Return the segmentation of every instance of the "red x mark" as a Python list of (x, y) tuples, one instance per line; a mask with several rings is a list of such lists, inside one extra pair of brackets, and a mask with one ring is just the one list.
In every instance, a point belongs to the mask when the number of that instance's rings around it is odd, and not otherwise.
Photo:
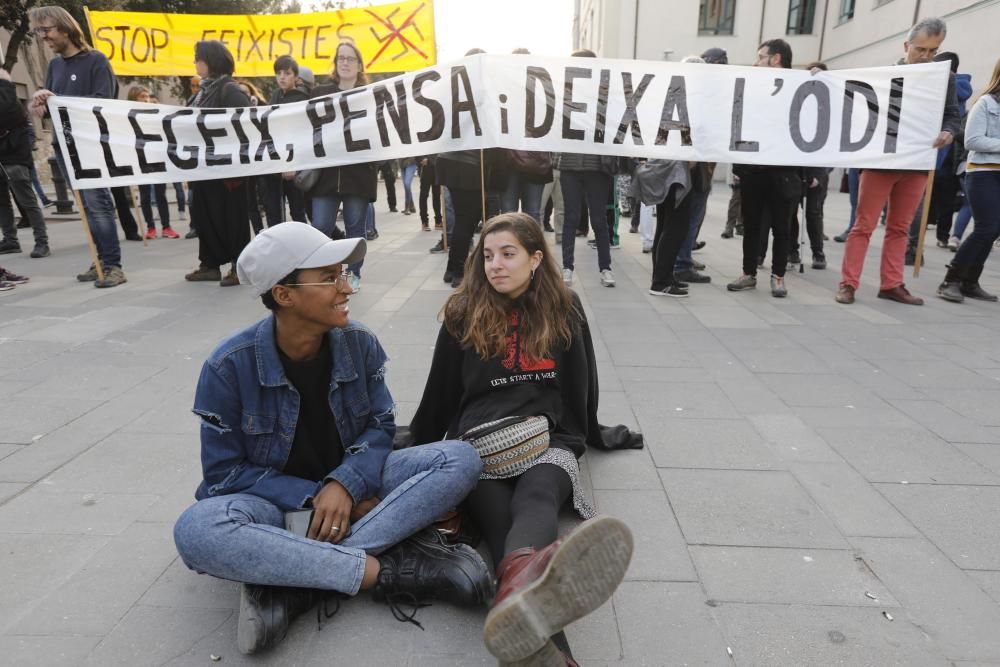
[(398, 28), (394, 27), (391, 21), (384, 19), (371, 10), (366, 10), (366, 12), (388, 29), (391, 33), (381, 48), (367, 64), (366, 69), (370, 68), (373, 64), (395, 39), (399, 39), (402, 43), (415, 51), (426, 60), (429, 57), (415, 45), (402, 35), (402, 31), (412, 23), (415, 16), (424, 8), (425, 4), (421, 4), (414, 11)]

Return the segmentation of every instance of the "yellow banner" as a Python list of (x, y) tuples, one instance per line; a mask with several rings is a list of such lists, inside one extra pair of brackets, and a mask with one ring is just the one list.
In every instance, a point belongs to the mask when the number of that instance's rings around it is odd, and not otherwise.
[(219, 40), (226, 44), (236, 62), (236, 77), (269, 77), (274, 75), (273, 63), (279, 56), (290, 55), (302, 66), (309, 67), (318, 78), (332, 72), (332, 61), (338, 42), (354, 41), (363, 55), (367, 72), (403, 72), (417, 70), (436, 64), (435, 32), (432, 0), (411, 0), (404, 2), (330, 12), (270, 15), (209, 15), (132, 12), (89, 12), (89, 20), (94, 46), (109, 58), (116, 74), (130, 76), (194, 75), (194, 45), (201, 40)]

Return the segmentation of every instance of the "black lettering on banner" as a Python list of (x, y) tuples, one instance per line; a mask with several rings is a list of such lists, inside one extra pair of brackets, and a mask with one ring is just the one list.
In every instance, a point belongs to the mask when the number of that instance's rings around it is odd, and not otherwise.
[(614, 139), (613, 143), (622, 144), (626, 133), (630, 128), (633, 141), (636, 145), (643, 145), (640, 126), (638, 122), (637, 107), (650, 83), (654, 80), (654, 75), (650, 74), (644, 75), (638, 87), (632, 92), (632, 73), (622, 71), (622, 76), (626, 107), (619, 124), (618, 130)]
[[(152, 48), (151, 38), (144, 28), (138, 27), (133, 30), (130, 50), (134, 61), (141, 63), (145, 63), (149, 58)], [(136, 51), (136, 45), (137, 39), (140, 34), (142, 35), (145, 41), (145, 51), (141, 58)]]
[(327, 25), (316, 26), (316, 31), (314, 39), (313, 57), (317, 59), (326, 59), (333, 55), (329, 53), (322, 53), (320, 50), (320, 44), (328, 39), (322, 35), (322, 31), (334, 27), (328, 24)]
[(742, 138), (742, 127), (745, 84), (747, 80), (743, 77), (739, 77), (735, 80), (734, 89), (734, 96), (731, 120), (731, 133), (730, 150), (738, 152), (759, 152), (759, 142), (753, 141), (747, 141)]
[[(826, 84), (819, 80), (813, 79), (804, 83), (797, 88), (792, 99), (789, 112), (789, 130), (793, 142), (799, 150), (807, 153), (816, 152), (824, 147), (829, 137), (831, 110), (829, 89)], [(811, 96), (816, 99), (817, 109), (816, 131), (812, 140), (806, 142), (801, 131), (801, 114), (804, 103)]]
[(236, 50), (236, 54), (235, 59), (241, 59), (242, 49), (242, 44), (244, 36), (244, 31), (240, 30)]
[(284, 38), (285, 33), (294, 30), (291, 28), (286, 27), (281, 29), (277, 34), (278, 41), (286, 45), (287, 49), (286, 53), (282, 55), (287, 55), (292, 56), (294, 52), (294, 44), (289, 40)]
[(901, 110), (903, 94), (904, 79), (900, 76), (891, 80), (889, 103), (887, 115), (887, 126), (886, 137), (884, 145), (884, 153), (896, 153), (897, 140), (901, 115)]
[[(529, 66), (526, 71), (525, 87), (526, 93), (526, 107), (524, 132), (526, 137), (538, 138), (546, 135), (550, 130), (554, 119), (555, 103), (555, 94), (551, 76), (547, 70), (541, 67)], [(541, 83), (545, 101), (545, 114), (541, 124), (537, 124), (536, 99), (536, 86)]]
[[(854, 152), (862, 149), (870, 142), (877, 128), (879, 109), (878, 98), (872, 86), (864, 82), (849, 79), (845, 84), (841, 129), (840, 152)], [(856, 94), (860, 94), (865, 98), (868, 116), (863, 136), (856, 142), (851, 139), (853, 119), (853, 109)]]
[(437, 140), (442, 136), (444, 129), (444, 109), (442, 104), (436, 100), (423, 96), (421, 88), (429, 81), (439, 81), (442, 77), (437, 71), (431, 70), (414, 76), (412, 87), (412, 91), (414, 102), (428, 109), (431, 115), (431, 126), (426, 130), (417, 132), (417, 142), (425, 142)]
[(607, 108), (610, 90), (610, 79), (611, 71), (603, 68), (600, 72), (600, 80), (598, 90), (598, 96), (595, 123), (594, 138), (594, 142), (603, 144), (605, 140)]
[(386, 110), (391, 118), (395, 130), (403, 144), (413, 143), (410, 132), (405, 85), (403, 81), (396, 81), (395, 86), (395, 99), (384, 85), (377, 85), (372, 88), (375, 105), (375, 115), (381, 143), (383, 147), (388, 147), (390, 143), (385, 117)]
[(102, 113), (103, 106), (97, 106), (92, 109), (93, 113), (97, 120), (100, 134), (99, 138), (101, 146), (108, 172), (111, 177), (127, 176), (131, 175), (135, 172), (132, 167), (128, 165), (119, 165), (115, 162), (113, 154), (111, 149), (109, 131), (107, 122)]
[(163, 137), (159, 134), (150, 134), (143, 131), (139, 124), (137, 116), (141, 114), (146, 114), (155, 116), (159, 115), (159, 109), (131, 109), (128, 113), (128, 118), (136, 138), (135, 143), (135, 148), (141, 173), (145, 174), (166, 172), (166, 162), (149, 162), (145, 152), (146, 144), (152, 142), (163, 142)]
[(203, 30), (201, 38), (201, 40), (208, 40), (212, 39), (209, 35), (218, 31), (214, 30)]
[(205, 162), (207, 166), (215, 166), (228, 165), (232, 164), (232, 154), (216, 154), (214, 138), (217, 137), (221, 138), (229, 134), (225, 128), (209, 128), (206, 124), (206, 117), (213, 115), (225, 115), (228, 110), (224, 109), (199, 109), (196, 118), (196, 125), (205, 143)]
[(249, 154), (249, 139), (242, 125), (242, 117), (246, 109), (244, 108), (235, 108), (230, 121), (234, 131), (240, 143), (239, 160), (241, 164), (250, 164), (251, 160)]
[(571, 125), (571, 113), (585, 113), (587, 109), (587, 103), (574, 101), (572, 97), (575, 79), (592, 79), (592, 72), (589, 68), (577, 67), (566, 67), (564, 77), (564, 89), (562, 119), (562, 138), (570, 140), (584, 140), (584, 130), (573, 129)]
[(187, 151), (188, 157), (183, 158), (178, 155), (178, 150), (177, 139), (173, 129), (173, 120), (179, 117), (191, 115), (195, 113), (194, 109), (186, 108), (169, 114), (164, 117), (162, 123), (164, 134), (167, 140), (167, 155), (172, 164), (180, 169), (191, 170), (195, 169), (198, 165), (199, 147), (194, 145), (186, 145), (180, 148)]
[(126, 25), (124, 26), (115, 26), (113, 30), (120, 32), (120, 49), (122, 60), (126, 60), (126, 53), (127, 33), (130, 27)]
[(508, 98), (506, 94), (500, 94), (498, 98), (501, 105), (500, 109), (501, 121), (501, 133), (505, 134), (509, 134), (509, 118), (508, 109), (506, 105)]
[[(452, 113), (452, 126), (451, 130), (452, 138), (457, 139), (461, 138), (460, 114), (464, 112), (469, 113), (474, 127), (474, 136), (481, 136), (482, 132), (478, 118), (475, 101), (471, 89), (471, 85), (466, 66), (459, 66), (451, 67), (451, 91)], [(461, 82), (465, 98), (464, 100), (460, 98), (459, 82)]]
[[(169, 43), (169, 35), (164, 29), (154, 28), (150, 32), (151, 36), (152, 54), (152, 60), (155, 64), (157, 60), (157, 52), (166, 47)], [(162, 41), (157, 41), (157, 36), (162, 37)]]
[(270, 35), (268, 41), (268, 60), (274, 60), (274, 54), (273, 54), (275, 34), (273, 29), (270, 29)]
[(67, 108), (59, 106), (58, 110), (63, 137), (62, 137), (70, 157), (76, 181), (92, 178), (100, 178), (102, 174), (100, 168), (83, 169), (80, 158), (73, 137), (73, 131)]
[[(684, 76), (676, 75), (671, 78), (664, 101), (659, 125), (654, 145), (666, 145), (671, 130), (680, 130), (682, 146), (691, 146), (692, 142), (690, 122), (686, 98), (686, 80)], [(673, 120), (676, 112), (677, 119)]]
[(302, 33), (301, 43), (300, 50), (300, 57), (304, 59), (306, 56), (306, 45), (308, 38), (308, 33), (312, 30), (313, 26), (301, 26), (296, 29)]
[(280, 161), (281, 158), (274, 145), (274, 142), (269, 130), (269, 116), (280, 107), (273, 106), (259, 114), (260, 107), (250, 107), (249, 117), (252, 123), (261, 136), (261, 140), (255, 155), (255, 161), (262, 161), (264, 152), (267, 149), (269, 160), (273, 160)]
[(114, 41), (103, 35), (104, 32), (113, 30), (107, 26), (102, 26), (95, 31), (95, 37), (96, 39), (107, 43), (110, 52), (106, 54), (109, 60), (114, 60), (116, 51)]
[(227, 39), (227, 34), (235, 34), (234, 30), (224, 29), (220, 31), (219, 41), (228, 48), (229, 46), (229, 42)]
[(350, 125), (353, 120), (366, 117), (368, 114), (367, 110), (352, 110), (349, 105), (349, 97), (366, 92), (362, 89), (353, 89), (342, 92), (339, 100), (341, 113), (343, 120), (343, 131), (345, 142), (345, 146), (348, 152), (354, 152), (364, 150), (369, 150), (371, 146), (370, 141), (366, 139), (358, 140), (354, 140)]
[(244, 59), (248, 61), (253, 51), (256, 50), (259, 58), (263, 61), (264, 57), (260, 47), (260, 41), (267, 33), (267, 31), (262, 31), (259, 35), (255, 36), (251, 31), (249, 35), (250, 44), (245, 55)]
[[(333, 98), (328, 96), (323, 98), (312, 99), (307, 102), (306, 109), (306, 114), (313, 128), (313, 134), (312, 134), (314, 154), (315, 157), (326, 157), (326, 151), (324, 146), (322, 133), (324, 125), (332, 123), (336, 120), (336, 113)], [(322, 106), (323, 113), (321, 116), (317, 110), (317, 106)]]

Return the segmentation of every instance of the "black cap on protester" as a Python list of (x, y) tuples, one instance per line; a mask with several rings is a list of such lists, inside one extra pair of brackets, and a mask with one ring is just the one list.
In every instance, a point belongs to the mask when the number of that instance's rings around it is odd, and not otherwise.
[(706, 63), (713, 64), (728, 64), (728, 57), (725, 49), (717, 47), (713, 47), (706, 50), (701, 56), (705, 61)]

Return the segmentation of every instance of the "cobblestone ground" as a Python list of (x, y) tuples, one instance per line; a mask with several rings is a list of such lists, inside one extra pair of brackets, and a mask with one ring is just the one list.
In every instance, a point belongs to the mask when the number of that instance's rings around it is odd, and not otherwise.
[[(696, 254), (714, 281), (694, 286), (684, 302), (648, 296), (649, 260), (622, 220), (623, 249), (613, 251), (618, 287), (600, 287), (594, 251), (577, 242), (577, 285), (593, 327), (601, 377), (601, 420), (643, 430), (647, 449), (587, 456), (584, 473), (600, 511), (626, 519), (636, 534), (637, 551), (626, 580), (609, 604), (567, 631), (582, 665), (968, 665), (1000, 662), (1000, 318), (997, 304), (948, 304), (932, 295), (951, 253), (931, 246), (922, 277), (907, 282), (928, 304), (919, 309), (876, 299), (878, 264), (871, 257), (855, 306), (833, 302), (843, 245), (827, 243), (831, 270), (788, 274), (789, 298), (774, 300), (766, 289), (731, 295), (724, 287), (739, 271), (739, 240), (719, 239), (729, 192), (718, 185), (703, 232), (708, 247)], [(366, 599), (351, 600), (319, 630), (309, 614), (295, 623), (285, 644), (251, 661), (235, 649), (237, 585), (190, 573), (178, 560), (171, 538), (172, 521), (191, 501), (199, 477), (198, 426), (189, 412), (199, 365), (218, 339), (263, 315), (263, 307), (244, 289), (185, 283), (182, 275), (196, 264), (196, 242), (185, 240), (124, 243), (128, 285), (101, 291), (72, 279), (90, 263), (79, 222), (52, 224), (52, 258), (2, 255), (0, 264), (33, 280), (0, 296), (0, 650), (6, 665), (211, 664), (213, 654), (227, 664), (473, 665), (491, 663), (479, 636), (484, 615), (437, 605), (420, 612), (425, 631), (394, 620), (387, 609)], [(384, 213), (378, 202), (380, 238), (370, 245), (363, 290), (352, 301), (352, 315), (375, 329), (392, 358), (389, 383), (406, 424), (423, 389), (446, 287), (441, 280), (445, 258), (426, 252), (437, 238), (419, 230), (418, 217)], [(826, 229), (831, 237), (846, 227), (847, 195), (830, 194)], [(1000, 292), (996, 260), (982, 279), (986, 288)]]

